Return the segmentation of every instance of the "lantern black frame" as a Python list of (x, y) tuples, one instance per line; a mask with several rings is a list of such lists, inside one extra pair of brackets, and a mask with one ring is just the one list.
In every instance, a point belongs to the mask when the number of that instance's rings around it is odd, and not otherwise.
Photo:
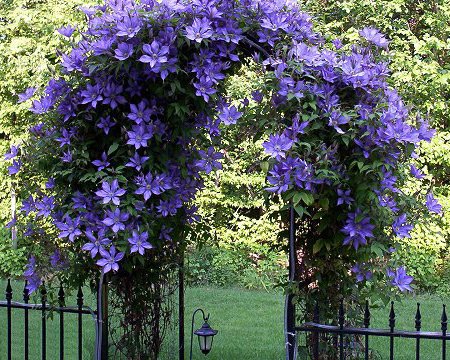
[[(205, 315), (205, 313), (202, 308), (197, 308), (194, 312), (192, 316), (191, 330), (190, 351), (190, 360), (192, 360), (193, 356), (193, 334), (197, 335), (200, 340), (200, 337), (205, 336), (205, 332), (206, 332), (206, 336), (212, 336), (211, 345), (212, 348), (213, 338), (218, 332), (218, 331), (213, 329), (209, 326), (208, 322), (210, 315), (211, 314)], [(194, 331), (195, 315), (199, 312), (203, 313), (202, 314), (203, 320), (203, 324), (201, 328)], [(206, 353), (204, 350), (201, 350), (205, 355), (209, 353), (209, 349)]]

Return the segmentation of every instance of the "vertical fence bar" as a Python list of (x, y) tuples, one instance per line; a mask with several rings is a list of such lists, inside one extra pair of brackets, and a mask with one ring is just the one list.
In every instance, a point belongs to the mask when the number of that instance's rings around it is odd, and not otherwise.
[(45, 283), (43, 283), (41, 290), (42, 313), (41, 325), (42, 337), (42, 348), (41, 346), (42, 354), (42, 360), (46, 360), (46, 341), (47, 343), (46, 334), (46, 310), (47, 292), (45, 287)]
[[(313, 336), (313, 359), (315, 360), (319, 360), (319, 333), (316, 329), (312, 334)], [(318, 324), (320, 323), (320, 319), (318, 302), (316, 300), (314, 308), (313, 321), (314, 323)]]
[[(415, 328), (417, 332), (420, 332), (421, 328), (421, 320), (420, 303), (417, 303), (417, 309), (415, 317)], [(420, 360), (420, 337), (417, 337), (416, 340), (416, 360)]]
[[(366, 329), (369, 328), (370, 324), (370, 320), (371, 316), (369, 308), (369, 302), (367, 299), (365, 303), (364, 320), (364, 326)], [(366, 333), (365, 338), (365, 360), (369, 360), (369, 337)]]
[[(389, 318), (389, 326), (391, 334), (394, 332), (395, 326), (395, 318), (394, 303), (392, 300), (391, 305), (391, 306)], [(394, 360), (394, 337), (392, 334), (390, 337), (390, 360)]]
[(84, 302), (82, 289), (80, 285), (78, 291), (77, 295), (78, 315), (78, 358), (79, 360), (83, 360), (82, 357), (83, 354), (82, 343), (83, 324), (82, 319), (82, 310)]
[[(29, 360), (29, 315), (27, 306), (24, 310), (24, 360)], [(28, 282), (26, 281), (24, 286), (23, 295), (23, 300), (25, 304), (29, 304), (29, 299), (30, 297), (28, 287)]]
[(7, 360), (11, 360), (12, 356), (12, 313), (11, 309), (12, 295), (12, 289), (10, 279), (8, 279), (6, 290), (7, 312)]
[[(447, 306), (443, 305), (443, 310), (441, 318), (441, 326), (442, 334), (444, 337), (446, 336), (447, 328), (447, 320), (448, 320), (446, 312), (446, 307)], [(442, 359), (445, 360), (446, 358), (446, 339), (444, 338), (442, 341)]]
[(344, 307), (343, 300), (342, 298), (340, 303), (339, 310), (339, 320), (338, 318), (340, 331), (339, 338), (339, 356), (340, 360), (344, 360), (344, 342), (343, 331), (345, 318), (344, 317)]
[[(59, 338), (60, 342), (59, 346), (60, 350), (60, 360), (64, 360), (64, 310), (63, 312), (61, 308), (59, 314)], [(60, 288), (58, 294), (58, 299), (59, 307), (62, 308), (65, 306), (65, 295), (64, 290), (61, 283)]]

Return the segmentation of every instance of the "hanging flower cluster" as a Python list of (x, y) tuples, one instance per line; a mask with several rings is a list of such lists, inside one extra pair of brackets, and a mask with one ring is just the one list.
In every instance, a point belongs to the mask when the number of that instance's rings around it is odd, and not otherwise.
[[(381, 54), (389, 42), (373, 28), (361, 30), (362, 42), (351, 47), (345, 46), (338, 40), (328, 43), (314, 31), (310, 18), (291, 2), (260, 0), (161, 0), (109, 0), (102, 6), (82, 9), (88, 20), (87, 30), (66, 27), (58, 31), (73, 44), (72, 52), (62, 55), (60, 76), (51, 80), (39, 99), (32, 100), (31, 111), (44, 121), (30, 129), (30, 137), (19, 150), (13, 146), (6, 159), (13, 160), (9, 173), (20, 178), (24, 193), (28, 191), (16, 222), (22, 227), (24, 235), (49, 250), (31, 257), (25, 274), (31, 290), (36, 289), (46, 275), (68, 261), (86, 264), (89, 269), (99, 266), (104, 272), (117, 271), (120, 266), (130, 269), (143, 258), (166, 253), (178, 245), (186, 225), (197, 219), (192, 202), (202, 185), (201, 175), (220, 168), (220, 126), (235, 124), (246, 112), (246, 108), (259, 109), (254, 122), (269, 133), (264, 148), (271, 161), (267, 190), (293, 202), (298, 213), (324, 221), (320, 226), (335, 228), (339, 246), (353, 246), (356, 251), (375, 241), (387, 242), (384, 219), (394, 216), (391, 229), (399, 236), (409, 236), (410, 227), (397, 185), (398, 167), (408, 158), (421, 140), (429, 141), (433, 133), (424, 120), (418, 119), (416, 124), (409, 123), (408, 110), (398, 95), (387, 86), (388, 67)], [(237, 106), (223, 95), (224, 79), (238, 69), (243, 59), (250, 57), (260, 65), (262, 86)], [(426, 206), (439, 214), (441, 208), (429, 193)], [(35, 89), (28, 89), (19, 99), (25, 101), (34, 96)], [(331, 221), (325, 214), (333, 211), (340, 213)], [(387, 208), (389, 216), (378, 217)]]

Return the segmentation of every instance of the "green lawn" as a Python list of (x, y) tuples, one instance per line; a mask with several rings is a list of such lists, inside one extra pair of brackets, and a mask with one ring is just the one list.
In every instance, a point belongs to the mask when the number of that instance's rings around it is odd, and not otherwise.
[[(256, 359), (267, 360), (283, 359), (284, 354), (283, 317), (283, 298), (280, 294), (238, 289), (192, 288), (187, 290), (186, 297), (186, 353), (188, 359), (190, 323), (191, 316), (196, 307), (201, 307), (206, 311), (211, 313), (210, 324), (219, 332), (214, 341), (213, 350), (206, 358), (200, 352), (195, 338), (194, 345), (194, 359), (223, 360), (252, 360)], [(404, 330), (414, 330), (415, 303), (420, 300), (422, 306), (423, 330), (438, 331), (440, 327), (441, 306), (442, 300), (435, 296), (421, 296), (416, 298), (410, 297), (397, 306), (397, 328)], [(31, 359), (40, 359), (40, 313), (30, 312), (30, 347)], [(66, 360), (76, 359), (76, 323), (74, 315), (66, 315)], [(13, 346), (18, 352), (12, 359), (23, 360), (22, 346), (23, 342), (23, 317), (20, 311), (14, 311), (13, 324)], [(48, 320), (48, 360), (59, 360), (59, 333), (58, 322)], [(95, 333), (93, 320), (86, 316), (83, 323), (85, 329), (84, 340), (83, 359), (92, 359), (93, 348)], [(409, 360), (414, 358), (414, 340), (398, 339), (396, 343), (396, 360)], [(422, 358), (429, 360), (440, 359), (440, 342), (422, 341)], [(373, 327), (387, 328), (389, 309), (379, 309), (372, 312)], [(371, 346), (381, 359), (387, 359), (388, 339), (371, 339)], [(0, 354), (6, 354), (6, 311), (2, 310), (0, 314)], [(177, 359), (176, 347), (177, 335), (175, 329), (170, 335), (174, 343), (165, 354), (163, 360)], [(196, 329), (202, 325), (200, 313), (196, 319)], [(87, 303), (94, 304), (94, 298), (87, 296)], [(15, 286), (15, 293), (20, 294), (22, 290)], [(67, 304), (75, 304), (73, 296)]]

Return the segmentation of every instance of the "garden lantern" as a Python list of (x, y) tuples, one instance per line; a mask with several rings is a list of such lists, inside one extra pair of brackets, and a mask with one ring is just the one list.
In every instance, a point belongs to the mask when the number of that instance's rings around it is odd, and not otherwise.
[[(200, 349), (204, 355), (209, 353), (211, 349), (214, 337), (219, 331), (212, 329), (208, 323), (209, 317), (209, 313), (207, 317), (202, 309), (197, 309), (193, 314), (192, 320), (191, 335), (190, 356), (190, 360), (192, 360), (193, 336), (194, 334), (197, 335)], [(197, 312), (201, 312), (203, 316), (203, 324), (201, 328), (194, 331), (194, 324), (195, 316)]]

